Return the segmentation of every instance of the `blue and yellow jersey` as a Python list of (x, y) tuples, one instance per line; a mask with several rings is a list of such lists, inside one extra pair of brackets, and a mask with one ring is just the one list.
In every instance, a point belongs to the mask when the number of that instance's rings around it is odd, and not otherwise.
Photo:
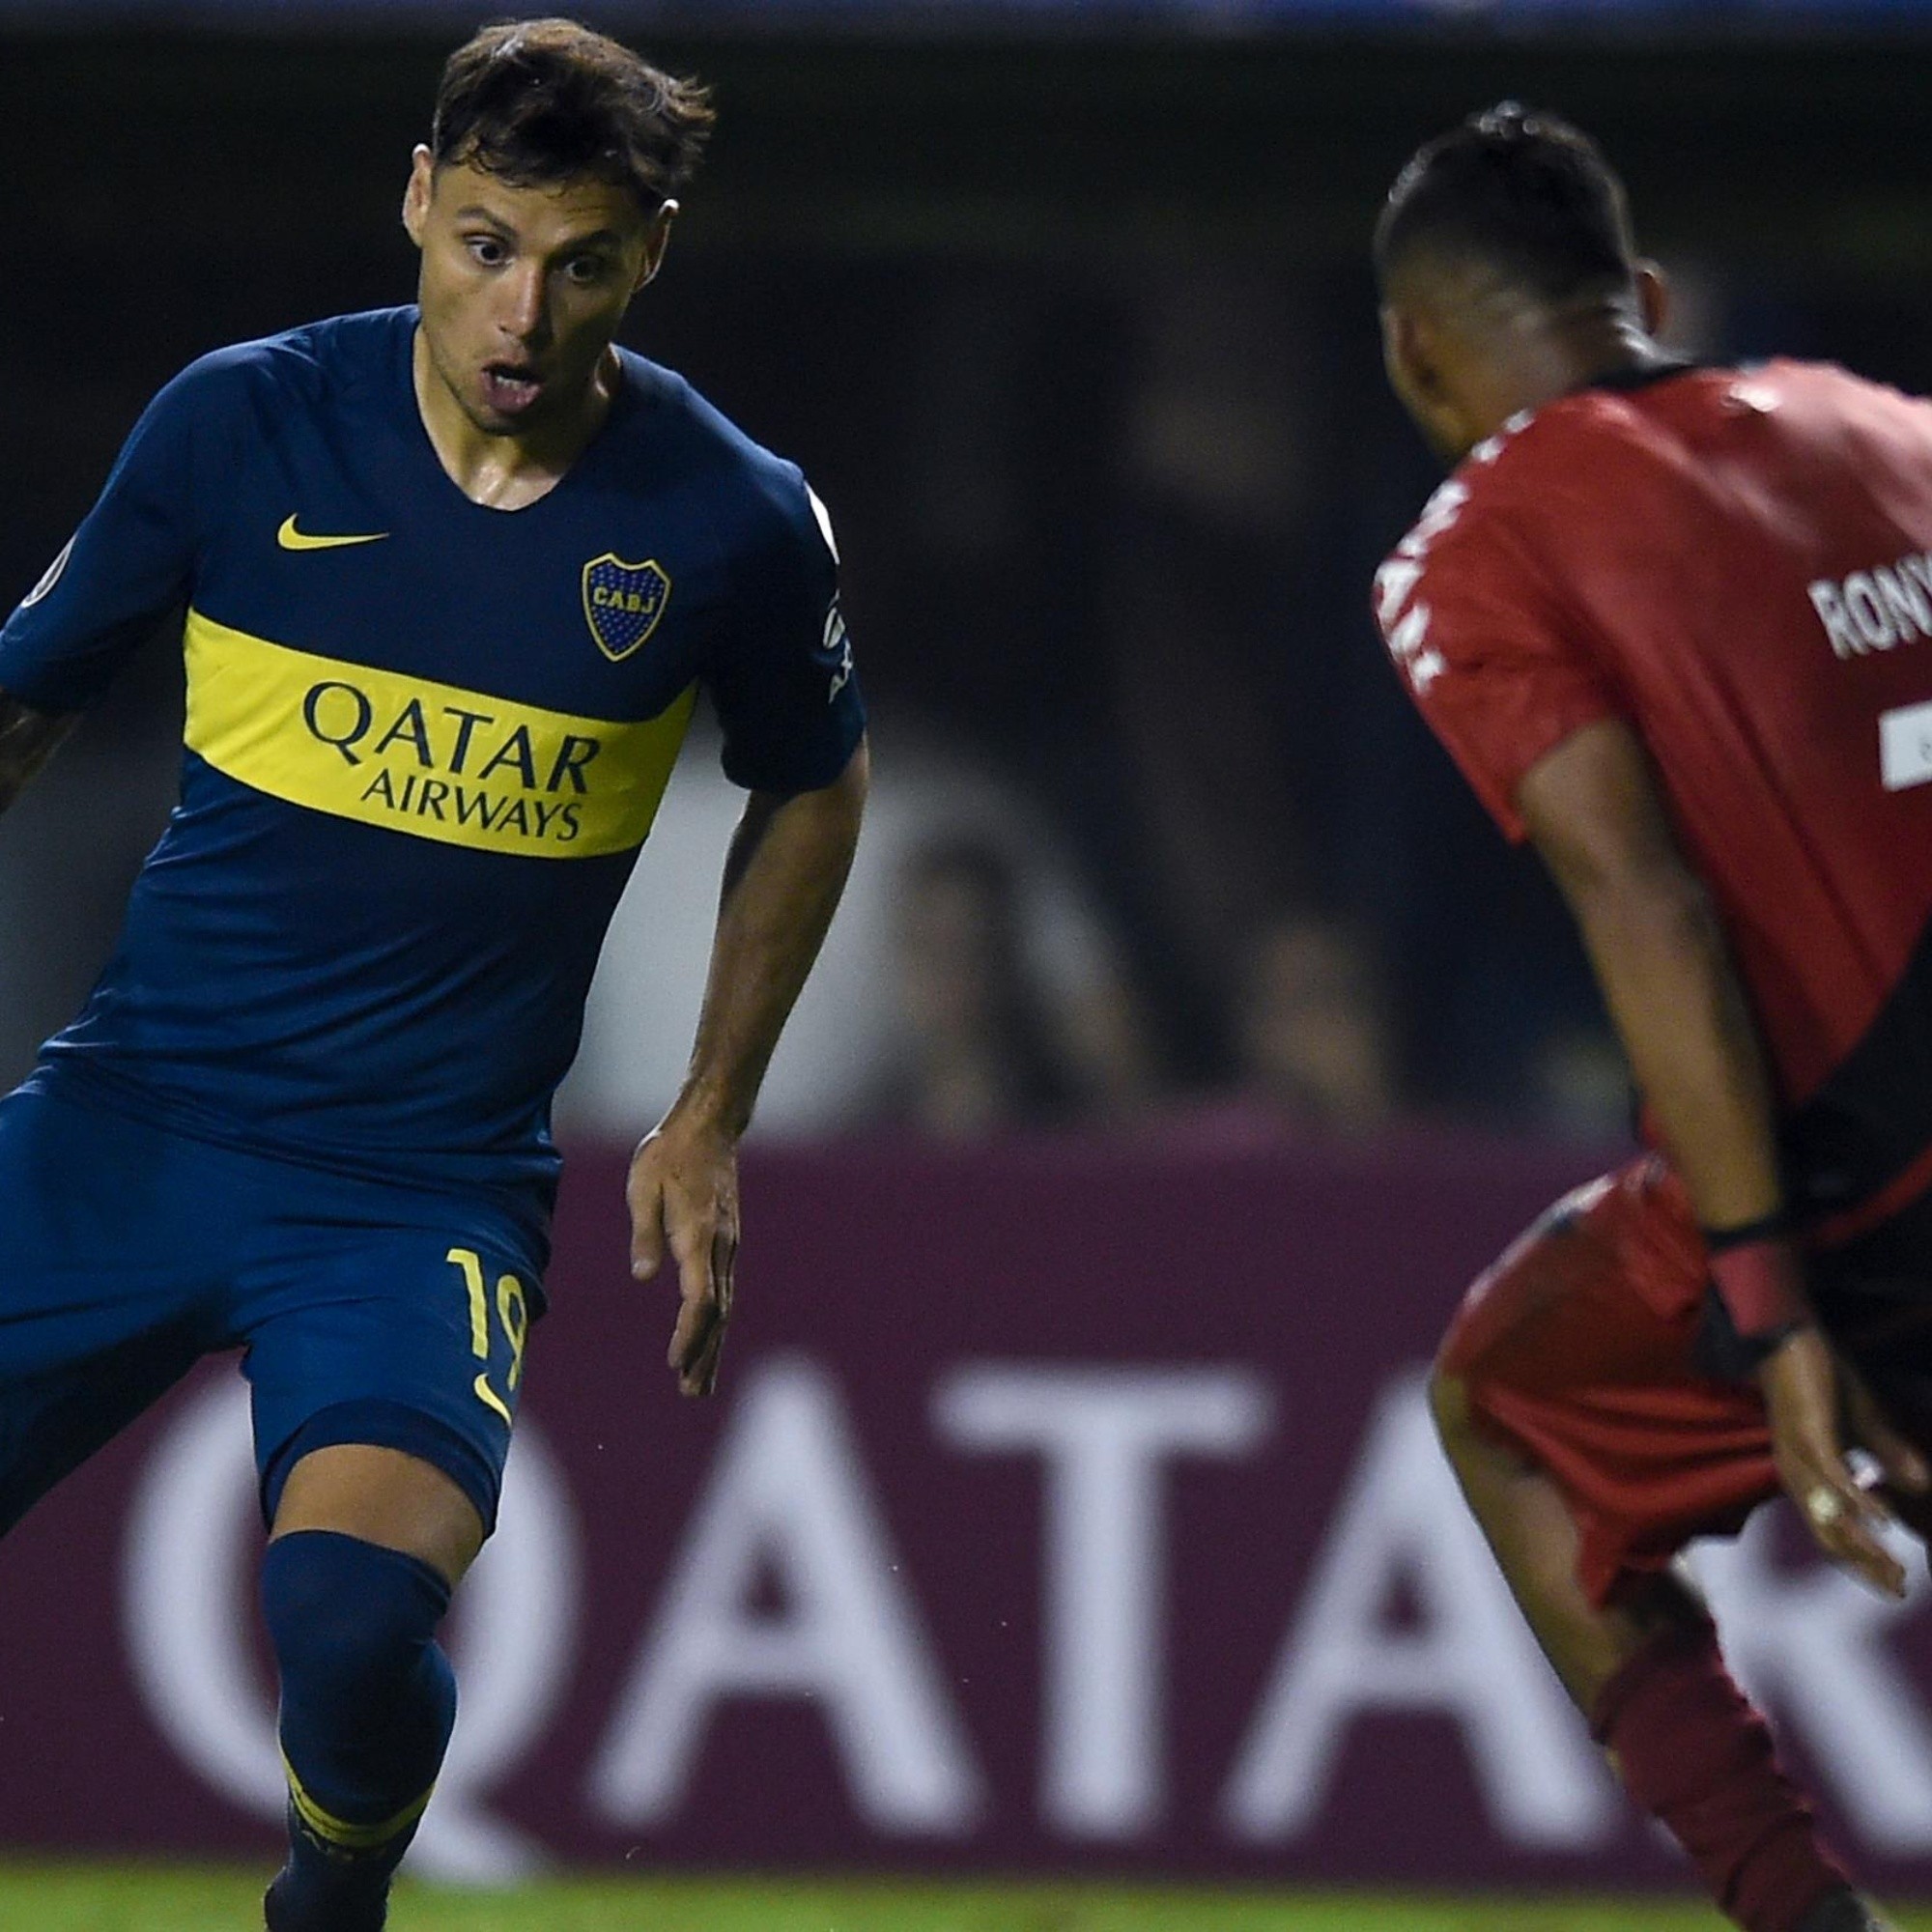
[(512, 513), (471, 503), (443, 471), (419, 418), (411, 373), (413, 309), (341, 318), (204, 357), (150, 406), (69, 550), (0, 632), (0, 690), (49, 712), (84, 708), (168, 611), (184, 609), (187, 700), (181, 799), (133, 890), (122, 942), (80, 1017), (46, 1046), (35, 1082), (197, 1136), (326, 1167), (438, 1186), (480, 1186), (541, 1203), (554, 1172), (549, 1102), (577, 1047), (585, 994), (605, 930), (668, 779), (700, 686), (722, 722), (726, 774), (745, 787), (790, 792), (830, 783), (863, 732), (828, 526), (797, 469), (754, 444), (672, 373), (627, 354), (620, 396), (600, 435), (548, 496)]

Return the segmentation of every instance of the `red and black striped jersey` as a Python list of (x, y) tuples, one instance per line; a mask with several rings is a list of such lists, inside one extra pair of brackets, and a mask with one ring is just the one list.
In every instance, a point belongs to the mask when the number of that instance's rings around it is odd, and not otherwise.
[(1418, 706), (1506, 834), (1521, 838), (1516, 792), (1526, 772), (1583, 724), (1610, 715), (1628, 720), (1646, 745), (1685, 850), (1714, 895), (1761, 1025), (1780, 1093), (1793, 1200), (1815, 1223), (1913, 1187), (1932, 1128), (1932, 406), (1826, 365), (1780, 360), (1753, 368), (1677, 368), (1630, 384), (1595, 384), (1514, 420), (1460, 466), (1377, 576), (1375, 607), (1388, 645)]

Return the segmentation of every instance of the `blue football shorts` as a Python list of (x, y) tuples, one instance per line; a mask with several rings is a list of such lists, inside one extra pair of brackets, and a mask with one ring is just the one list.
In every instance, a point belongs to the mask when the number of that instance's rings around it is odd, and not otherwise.
[(239, 1348), (250, 1392), (263, 1517), (270, 1522), (288, 1471), (311, 1449), (347, 1442), (390, 1446), (429, 1461), (458, 1482), (492, 1529), (523, 1376), (528, 1326), (541, 1309), (542, 1240), (511, 1208), (492, 1201), (346, 1177), (200, 1141), (42, 1092), (22, 1089), (0, 1101), (0, 1531), (210, 1353)]

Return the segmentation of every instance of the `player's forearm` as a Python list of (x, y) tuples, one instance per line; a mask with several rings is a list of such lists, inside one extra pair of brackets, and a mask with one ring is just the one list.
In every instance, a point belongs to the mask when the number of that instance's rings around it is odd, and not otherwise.
[(1642, 1094), (1703, 1226), (1723, 1230), (1760, 1221), (1781, 1207), (1770, 1085), (1761, 1046), (1714, 909), (1695, 875), (1674, 868), (1667, 872), (1607, 882), (1571, 897), (1596, 974)]
[(839, 779), (823, 789), (787, 796), (753, 794), (735, 834), (726, 862), (718, 925), (691, 1067), (673, 1112), (705, 1120), (733, 1136), (745, 1130), (772, 1053), (819, 950), (843, 888), (859, 833), (867, 782), (867, 754), (863, 743)]
[(57, 747), (74, 723), (72, 717), (41, 712), (0, 692), (0, 811), (5, 811)]

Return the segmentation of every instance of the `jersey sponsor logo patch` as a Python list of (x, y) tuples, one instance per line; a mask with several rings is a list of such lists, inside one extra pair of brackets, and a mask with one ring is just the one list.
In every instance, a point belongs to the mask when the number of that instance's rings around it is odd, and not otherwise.
[(60, 581), (70, 561), (77, 538), (71, 536), (39, 582), (21, 602), (22, 610), (36, 606), (48, 596)]
[(582, 578), (583, 611), (592, 635), (601, 651), (615, 663), (639, 650), (656, 629), (671, 593), (671, 581), (668, 572), (654, 559), (629, 564), (609, 552), (584, 565)]
[(554, 859), (590, 857), (636, 848), (647, 836), (693, 713), (696, 690), (690, 687), (652, 721), (620, 723), (564, 714), (397, 672), (302, 652), (221, 625), (191, 610), (185, 634), (188, 681), (185, 745), (213, 767), (244, 785), (298, 806), (440, 842), (499, 853)]
[(363, 545), (387, 539), (389, 532), (358, 534), (315, 534), (300, 531), (298, 526), (298, 516), (292, 513), (276, 531), (277, 544), (284, 550), (298, 553), (328, 550)]

